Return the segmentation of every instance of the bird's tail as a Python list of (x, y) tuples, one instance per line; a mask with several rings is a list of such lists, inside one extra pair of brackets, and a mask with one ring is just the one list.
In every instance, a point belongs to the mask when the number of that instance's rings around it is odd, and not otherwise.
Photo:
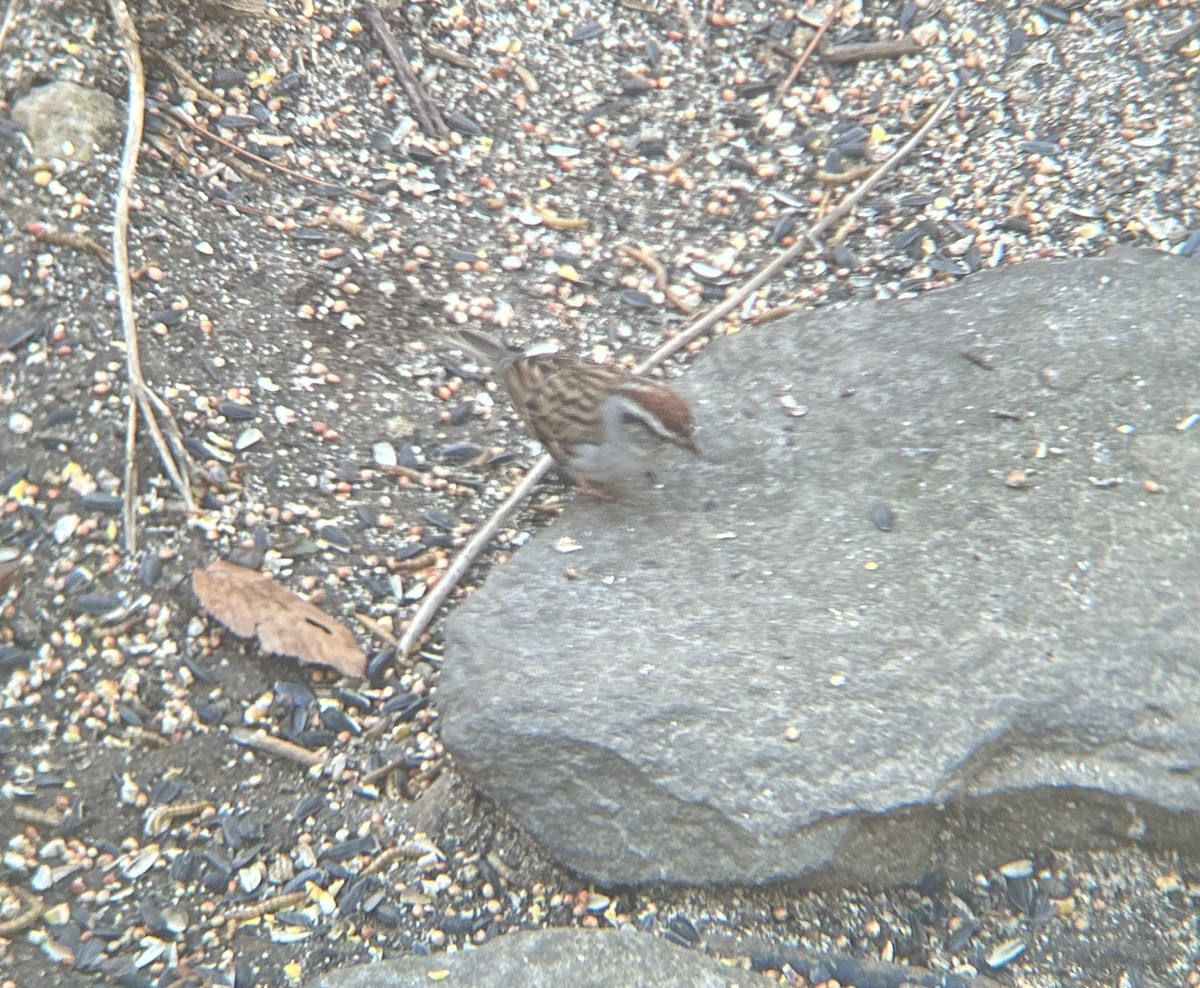
[(497, 368), (512, 360), (520, 351), (514, 350), (509, 347), (499, 338), (479, 330), (466, 327), (457, 327), (454, 332), (455, 337), (478, 356)]

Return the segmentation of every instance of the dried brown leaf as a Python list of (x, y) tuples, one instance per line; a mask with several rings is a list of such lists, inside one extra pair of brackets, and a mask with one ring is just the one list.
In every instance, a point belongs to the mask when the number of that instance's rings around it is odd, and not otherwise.
[(363, 677), (367, 660), (348, 628), (327, 615), (316, 606), (299, 598), (268, 575), (218, 559), (207, 567), (193, 571), (193, 589), (204, 607), (219, 621), (242, 638), (257, 635), (261, 647), (266, 652), (294, 657), (302, 662), (327, 665), (348, 676)]

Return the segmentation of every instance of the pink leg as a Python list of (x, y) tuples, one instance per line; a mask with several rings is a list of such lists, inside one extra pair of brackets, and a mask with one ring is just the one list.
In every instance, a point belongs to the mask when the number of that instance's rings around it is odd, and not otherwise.
[(578, 476), (572, 475), (579, 493), (592, 496), (600, 500), (609, 501), (615, 499), (615, 495), (602, 487), (598, 487)]

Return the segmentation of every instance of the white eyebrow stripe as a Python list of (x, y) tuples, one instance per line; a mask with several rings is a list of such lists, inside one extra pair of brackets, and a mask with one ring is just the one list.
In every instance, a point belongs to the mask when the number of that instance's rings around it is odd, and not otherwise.
[(657, 436), (668, 439), (674, 438), (674, 434), (664, 425), (660, 419), (638, 402), (624, 395), (621, 399), (622, 417), (628, 420), (635, 420), (643, 425)]

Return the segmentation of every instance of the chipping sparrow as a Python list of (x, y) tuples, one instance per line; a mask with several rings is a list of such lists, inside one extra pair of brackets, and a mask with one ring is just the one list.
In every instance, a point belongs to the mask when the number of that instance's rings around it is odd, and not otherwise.
[(660, 383), (638, 377), (619, 367), (594, 363), (559, 352), (527, 354), (512, 350), (493, 336), (461, 327), (457, 333), (466, 345), (499, 370), (516, 411), (550, 455), (569, 470), (583, 490), (604, 496), (603, 489), (649, 471), (666, 453), (677, 447), (699, 455), (693, 436), (692, 408), (676, 391)]

